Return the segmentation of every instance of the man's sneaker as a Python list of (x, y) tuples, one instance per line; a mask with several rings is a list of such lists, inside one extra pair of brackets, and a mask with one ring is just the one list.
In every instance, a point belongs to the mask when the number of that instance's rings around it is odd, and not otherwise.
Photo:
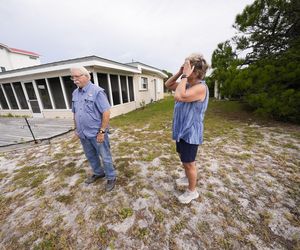
[(183, 177), (176, 180), (176, 185), (179, 186), (188, 186), (189, 185), (188, 178), (187, 177)]
[(90, 184), (94, 182), (98, 179), (106, 177), (105, 176), (105, 174), (101, 175), (97, 175), (93, 174), (93, 175), (88, 177), (85, 181), (85, 184)]
[(115, 187), (116, 179), (117, 178), (111, 180), (107, 180), (106, 186), (105, 189), (106, 187), (106, 191), (110, 191)]
[(188, 188), (183, 194), (178, 197), (179, 202), (184, 204), (188, 204), (189, 203), (193, 200), (198, 198), (199, 197), (199, 193), (195, 190), (196, 191), (190, 191)]

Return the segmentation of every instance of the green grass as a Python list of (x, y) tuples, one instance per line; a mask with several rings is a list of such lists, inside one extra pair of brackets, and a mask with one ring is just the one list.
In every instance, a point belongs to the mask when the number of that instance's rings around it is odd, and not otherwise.
[(126, 208), (122, 208), (119, 212), (119, 215), (120, 219), (124, 220), (125, 219), (132, 216), (133, 215), (133, 211), (132, 208), (124, 207)]
[(129, 158), (119, 158), (114, 161), (116, 167), (121, 174), (123, 176), (124, 176), (129, 179), (135, 176), (136, 176), (139, 171), (139, 168), (131, 163), (131, 159)]
[[(130, 134), (145, 140), (147, 136), (150, 136), (157, 135), (157, 131), (164, 131), (163, 137), (167, 134), (166, 139), (171, 138), (172, 123), (174, 104), (174, 100), (173, 96), (167, 96), (162, 100), (152, 104), (146, 105), (143, 109), (139, 109), (123, 115), (114, 118), (110, 121), (111, 127), (125, 129), (130, 131)], [(236, 101), (216, 101), (211, 99), (208, 106), (208, 109), (205, 116), (205, 126), (204, 135), (206, 139), (214, 138), (218, 136), (230, 134), (234, 129), (240, 127), (240, 120), (247, 122), (251, 116), (245, 109), (244, 105)], [(150, 126), (142, 130), (153, 132), (149, 135), (142, 134), (132, 130), (136, 129), (140, 129), (145, 127), (146, 125)], [(123, 142), (120, 146), (120, 150), (130, 150), (131, 147), (127, 147), (128, 145), (135, 146), (128, 142)], [(249, 137), (249, 143), (252, 143), (252, 141)], [(161, 135), (157, 136), (162, 140)], [(251, 135), (250, 133), (251, 138), (255, 131)]]
[(171, 231), (176, 234), (180, 233), (183, 229), (187, 227), (187, 221), (185, 218), (183, 219), (182, 220), (171, 227)]
[(74, 199), (74, 196), (72, 195), (61, 195), (57, 197), (56, 198), (57, 201), (65, 204), (68, 205), (72, 203)]
[[(156, 135), (160, 138), (161, 141), (169, 140), (171, 136), (173, 112), (174, 106), (174, 100), (173, 96), (166, 96), (163, 100), (147, 105), (143, 108), (131, 112), (111, 119), (110, 123), (112, 128), (119, 128), (131, 132), (129, 133), (137, 138), (136, 142), (123, 142), (120, 146), (120, 150), (126, 153), (133, 153), (132, 147), (136, 148), (139, 146), (138, 139), (144, 141), (149, 139)], [(237, 101), (217, 101), (211, 98), (205, 115), (204, 126), (205, 126), (204, 135), (206, 141), (219, 136), (236, 136), (236, 129), (241, 128), (241, 122), (249, 123), (250, 119), (255, 120), (255, 123), (262, 124), (269, 122), (248, 112), (245, 105)], [(246, 123), (243, 127), (248, 132), (244, 134), (245, 138), (243, 139), (249, 147), (256, 143), (258, 139), (263, 140), (263, 135), (258, 132), (257, 129), (249, 128)], [(150, 134), (144, 134), (133, 130), (140, 129), (151, 132)], [(163, 131), (163, 134), (159, 135), (158, 136), (157, 131)], [(294, 148), (290, 145), (287, 145), (287, 147)], [(157, 137), (153, 139), (157, 141)]]
[(159, 151), (150, 152), (152, 151), (149, 152), (148, 150), (147, 154), (142, 157), (141, 158), (142, 161), (146, 161), (149, 162), (153, 161), (153, 160), (161, 155), (161, 152)]
[(162, 223), (165, 219), (166, 216), (162, 210), (152, 208), (150, 209), (151, 211), (155, 216), (155, 221), (159, 223)]
[(209, 223), (205, 221), (202, 221), (198, 223), (197, 226), (198, 229), (200, 233), (206, 233), (210, 232), (211, 228), (210, 230), (210, 225)]
[(171, 121), (172, 117), (172, 113), (174, 105), (174, 99), (171, 97), (166, 97), (165, 99), (160, 101), (156, 103), (150, 104), (141, 109), (113, 118), (110, 123), (112, 127), (125, 128), (123, 127), (143, 128), (147, 124), (151, 122), (151, 124), (148, 129), (153, 131), (163, 129), (165, 129), (164, 123), (167, 121)]
[(9, 174), (5, 173), (0, 172), (0, 181), (5, 178), (5, 177)]
[[(98, 246), (100, 246), (102, 247), (98, 249), (114, 249), (113, 244), (113, 242), (116, 236), (115, 237), (115, 233), (113, 230), (109, 230), (106, 225), (101, 225), (96, 231), (95, 233), (97, 241), (98, 241)], [(106, 247), (109, 246), (109, 248)]]
[(48, 176), (40, 167), (30, 166), (26, 166), (22, 168), (19, 170), (15, 172), (18, 172), (14, 175), (13, 180), (14, 184), (19, 187), (29, 187), (34, 188), (40, 186), (43, 182)]

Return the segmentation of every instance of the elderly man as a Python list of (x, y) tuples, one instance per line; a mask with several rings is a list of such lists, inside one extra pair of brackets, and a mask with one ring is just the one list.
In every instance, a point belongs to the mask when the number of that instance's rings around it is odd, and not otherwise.
[[(106, 190), (110, 191), (114, 188), (116, 180), (116, 173), (113, 165), (108, 134), (108, 128), (110, 116), (110, 106), (103, 88), (97, 86), (90, 81), (90, 75), (84, 66), (70, 69), (72, 79), (78, 88), (74, 90), (72, 98), (72, 111), (74, 115), (75, 132), (76, 136), (80, 138), (81, 143), (86, 156), (93, 170), (93, 175), (89, 176), (85, 182), (86, 184), (90, 184), (101, 178), (107, 178)], [(101, 158), (101, 162), (99, 157), (99, 155)]]

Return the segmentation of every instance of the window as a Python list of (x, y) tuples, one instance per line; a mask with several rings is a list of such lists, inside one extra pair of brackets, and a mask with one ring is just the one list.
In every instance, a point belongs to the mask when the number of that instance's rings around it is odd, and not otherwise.
[(129, 76), (128, 77), (128, 83), (129, 91), (130, 101), (134, 101), (134, 94), (133, 81), (133, 77)]
[(3, 84), (4, 90), (8, 99), (8, 103), (9, 102), (12, 109), (19, 109), (18, 106), (16, 99), (11, 86), (9, 83), (5, 83), (7, 84)]
[(45, 79), (40, 79), (36, 80), (37, 87), (40, 95), (40, 96), (43, 106), (44, 109), (52, 109), (52, 105), (51, 103), (49, 94)]
[(9, 107), (4, 94), (2, 88), (0, 84), (0, 102), (3, 110), (4, 109), (9, 109)]
[(109, 94), (109, 88), (108, 83), (107, 74), (99, 73), (97, 73), (98, 81), (100, 87), (104, 89), (108, 99), (111, 105), (111, 102)]
[(28, 83), (24, 83), (25, 87), (29, 100), (37, 100), (36, 94), (33, 86), (32, 82), (26, 82)]
[(66, 93), (69, 104), (69, 107), (72, 107), (72, 94), (73, 92), (77, 87), (74, 83), (70, 78), (70, 76), (64, 76), (63, 78), (62, 76), (64, 86), (65, 88)]
[(116, 105), (120, 104), (120, 93), (118, 81), (118, 76), (116, 75), (110, 75), (111, 86), (112, 92), (113, 101), (114, 105)]
[(53, 77), (55, 78), (48, 78), (49, 87), (51, 91), (53, 98), (54, 104), (56, 109), (66, 109), (66, 106), (62, 90), (60, 80), (58, 77)]
[(144, 77), (141, 77), (141, 83), (140, 90), (147, 90), (148, 88), (148, 78)]
[(128, 93), (126, 80), (126, 76), (120, 76), (121, 85), (122, 97), (123, 103), (127, 103), (129, 101), (128, 98)]
[(90, 76), (90, 80), (94, 85), (94, 81), (93, 74), (91, 71)]
[(29, 109), (27, 101), (23, 91), (23, 89), (20, 82), (16, 82), (12, 83), (12, 84), (16, 94), (19, 101), (19, 103), (21, 107), (21, 109)]

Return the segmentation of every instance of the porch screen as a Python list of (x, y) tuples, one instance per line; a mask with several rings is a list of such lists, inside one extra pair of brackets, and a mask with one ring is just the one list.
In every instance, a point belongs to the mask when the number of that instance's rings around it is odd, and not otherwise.
[(43, 106), (44, 109), (51, 109), (53, 108), (51, 103), (49, 94), (45, 79), (37, 79), (36, 82), (38, 90)]

